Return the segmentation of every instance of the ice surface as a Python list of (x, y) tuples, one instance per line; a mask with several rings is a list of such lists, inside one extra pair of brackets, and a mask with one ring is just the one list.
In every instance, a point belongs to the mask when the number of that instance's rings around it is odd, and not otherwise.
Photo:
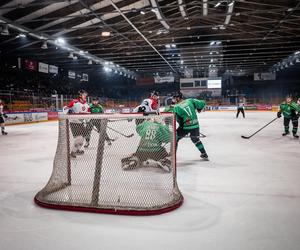
[(182, 139), (179, 144), (178, 153), (178, 184), (185, 198), (183, 206), (172, 212), (161, 215), (146, 217), (137, 217), (71, 212), (46, 209), (36, 206), (33, 202), (33, 197), (47, 182), (52, 171), (52, 165), (57, 143), (57, 122), (13, 126), (7, 127), (8, 137), (0, 136), (0, 250), (17, 249), (27, 250), (60, 249), (84, 250), (95, 249), (103, 249), (158, 250), (162, 249), (183, 250), (187, 249), (218, 250), (289, 250), (300, 249), (300, 141), (290, 137), (281, 137), (283, 127), (281, 118), (249, 140), (242, 139), (240, 135), (250, 135), (275, 117), (275, 112), (246, 112), (246, 118), (235, 119), (234, 112), (208, 112), (200, 115), (201, 130), (207, 137), (202, 139), (210, 158), (209, 162), (200, 161), (198, 151), (189, 139)]

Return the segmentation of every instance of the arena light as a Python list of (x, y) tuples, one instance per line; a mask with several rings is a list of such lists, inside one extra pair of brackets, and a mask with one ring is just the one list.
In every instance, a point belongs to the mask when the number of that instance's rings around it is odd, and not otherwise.
[(103, 31), (102, 33), (101, 31), (101, 36), (104, 37), (108, 37), (112, 34), (108, 31)]
[(105, 72), (111, 72), (112, 70), (112, 69), (108, 67), (105, 67), (103, 68)]
[(88, 63), (88, 65), (92, 65), (92, 60), (89, 60)]
[(16, 36), (18, 38), (25, 38), (26, 36), (27, 35), (22, 33)]
[(56, 44), (60, 45), (64, 45), (65, 43), (65, 39), (63, 38), (57, 38), (55, 41)]
[(220, 6), (222, 2), (223, 1), (219, 1), (214, 7), (216, 8)]
[(208, 0), (203, 0), (203, 16), (207, 16), (208, 14), (208, 2), (207, 4)]
[(293, 54), (297, 55), (300, 54), (300, 51), (298, 51)]
[(233, 1), (229, 3), (228, 6), (232, 6), (233, 5), (235, 1)]
[(146, 13), (142, 10), (141, 9), (140, 14), (145, 15)]

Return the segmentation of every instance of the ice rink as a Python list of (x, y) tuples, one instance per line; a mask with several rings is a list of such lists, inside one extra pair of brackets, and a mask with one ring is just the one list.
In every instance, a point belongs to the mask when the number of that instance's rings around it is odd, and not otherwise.
[(162, 250), (170, 249), (175, 250), (201, 249), (206, 250), (291, 250), (300, 249), (300, 142), (290, 136), (282, 137), (283, 127), (281, 118), (249, 140), (242, 139), (240, 135), (249, 135), (276, 117), (274, 112), (246, 112), (246, 119), (235, 119), (235, 112), (208, 112), (199, 115), (202, 131), (207, 137), (202, 139), (210, 158), (209, 162), (200, 161), (199, 152), (189, 139), (183, 139), (179, 144), (177, 159), (178, 185), (185, 199), (183, 206), (172, 212), (160, 215), (144, 217), (124, 216), (71, 212), (41, 208), (34, 204), (33, 197), (48, 181), (52, 171), (52, 165), (57, 143), (58, 122), (11, 126), (7, 127), (8, 137), (0, 136), (0, 250), (20, 250), (66, 249), (79, 250), (99, 249)]

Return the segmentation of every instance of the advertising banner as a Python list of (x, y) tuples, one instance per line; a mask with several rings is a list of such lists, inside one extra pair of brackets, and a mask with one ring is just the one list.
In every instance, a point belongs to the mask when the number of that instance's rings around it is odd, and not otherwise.
[(25, 67), (25, 69), (32, 71), (37, 71), (37, 62), (32, 60), (25, 59), (24, 61)]
[(254, 81), (259, 81), (272, 80), (276, 80), (276, 73), (274, 72), (266, 72), (262, 73), (254, 73)]
[(88, 75), (89, 74), (84, 73), (82, 75), (82, 81), (88, 82), (88, 78), (89, 80)]
[(245, 108), (245, 110), (257, 110), (257, 106), (253, 105), (248, 105), (250, 106), (246, 105)]
[(57, 120), (58, 118), (58, 112), (48, 112), (48, 120)]
[(40, 62), (39, 63), (39, 72), (46, 73), (50, 72), (49, 71), (49, 67), (48, 66), (50, 65)]
[(58, 74), (58, 67), (53, 65), (49, 65), (49, 73)]
[(164, 76), (162, 77), (158, 76), (154, 76), (154, 82), (158, 84), (165, 83), (174, 83), (175, 79), (174, 76)]
[(70, 71), (69, 69), (68, 74), (68, 78), (73, 79), (77, 78), (76, 77), (76, 73), (74, 71)]
[(237, 107), (235, 106), (220, 106), (219, 105), (218, 110), (225, 111), (236, 111), (237, 109)]
[(32, 113), (32, 121), (37, 122), (43, 121), (47, 121), (48, 120), (48, 116), (47, 112), (42, 112), (40, 113)]

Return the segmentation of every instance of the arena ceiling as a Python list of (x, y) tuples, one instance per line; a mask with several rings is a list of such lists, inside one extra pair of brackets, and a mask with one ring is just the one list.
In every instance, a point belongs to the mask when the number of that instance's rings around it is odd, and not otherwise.
[(151, 0), (71, 0), (67, 1), (53, 0), (0, 0), (0, 18), (1, 28), (0, 43), (1, 57), (13, 56), (29, 58), (68, 68), (79, 69), (96, 69), (102, 67), (122, 71), (130, 70), (136, 74), (181, 74), (190, 69), (198, 71), (200, 75), (206, 74), (217, 75), (226, 73), (241, 74), (258, 71), (268, 70), (275, 65), (279, 70), (292, 64), (296, 64), (297, 53), (300, 49), (300, 0)]

